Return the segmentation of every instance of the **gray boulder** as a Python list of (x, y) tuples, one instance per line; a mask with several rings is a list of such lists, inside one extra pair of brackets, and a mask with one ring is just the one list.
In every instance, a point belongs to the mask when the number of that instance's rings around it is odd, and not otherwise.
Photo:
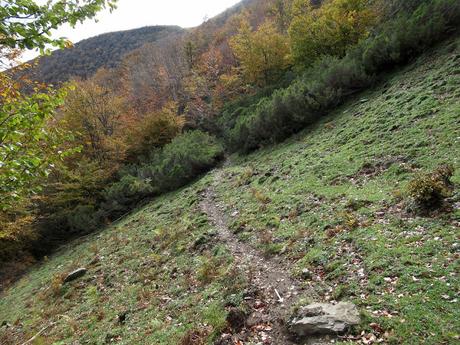
[(341, 302), (335, 305), (324, 303), (314, 303), (304, 307), (301, 307), (294, 317), (290, 320), (290, 330), (298, 336), (304, 336), (314, 334), (335, 334), (345, 332), (349, 327), (360, 323), (360, 318), (358, 309), (354, 304), (346, 302)]
[(68, 274), (64, 280), (63, 283), (68, 283), (77, 279), (83, 276), (87, 273), (87, 269), (85, 268), (80, 268)]

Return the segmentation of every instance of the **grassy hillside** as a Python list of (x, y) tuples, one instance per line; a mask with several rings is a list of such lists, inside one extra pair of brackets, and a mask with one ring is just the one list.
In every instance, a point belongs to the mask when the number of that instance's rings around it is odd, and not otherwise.
[[(206, 321), (212, 331), (219, 332), (225, 323), (225, 314), (221, 304), (225, 296), (232, 292), (233, 279), (228, 269), (230, 261), (223, 246), (216, 246), (210, 255), (194, 252), (193, 242), (211, 229), (198, 207), (198, 191), (206, 183), (205, 179), (193, 186), (160, 199), (100, 234), (91, 236), (83, 243), (64, 250), (32, 272), (1, 299), (1, 316), (11, 323), (20, 320), (13, 328), (12, 336), (3, 331), (2, 344), (17, 344), (29, 338), (43, 327), (56, 322), (46, 333), (43, 344), (66, 344), (78, 339), (81, 343), (94, 344), (113, 343), (134, 344), (177, 344), (188, 328)], [(82, 281), (60, 287), (61, 275), (82, 265), (89, 268), (90, 272)], [(125, 325), (118, 322), (118, 316), (129, 311)]]
[[(228, 206), (228, 213), (237, 214), (232, 225), (239, 236), (270, 254), (279, 252), (292, 260), (291, 273), (298, 274), (306, 267), (313, 272), (313, 280), (308, 282), (324, 299), (351, 300), (358, 304), (364, 316), (363, 328), (368, 332), (370, 322), (379, 324), (395, 344), (451, 344), (458, 341), (459, 319), (460, 314), (458, 309), (460, 212), (458, 185), (460, 181), (460, 49), (458, 40), (434, 53), (424, 56), (401, 72), (391, 76), (385, 84), (342, 107), (314, 127), (282, 145), (239, 159), (227, 171), (219, 189), (221, 202)], [(451, 163), (456, 170), (453, 180), (457, 187), (457, 194), (453, 198), (454, 208), (453, 212), (427, 217), (417, 217), (405, 212), (403, 199), (406, 185), (418, 172), (431, 171), (442, 163)]]
[[(90, 344), (116, 343), (123, 344), (209, 344), (225, 330), (228, 305), (248, 308), (243, 295), (251, 286), (251, 279), (239, 267), (231, 249), (217, 239), (216, 230), (200, 204), (212, 183), (217, 204), (225, 211), (228, 226), (240, 240), (250, 244), (268, 257), (279, 255), (287, 260), (286, 269), (305, 289), (299, 300), (351, 300), (357, 304), (363, 316), (362, 324), (351, 332), (350, 339), (378, 338), (392, 344), (452, 344), (459, 341), (458, 274), (460, 216), (458, 187), (460, 180), (460, 39), (455, 39), (425, 55), (403, 70), (388, 77), (383, 84), (351, 101), (316, 125), (282, 144), (244, 157), (232, 157), (228, 164), (186, 188), (158, 199), (102, 232), (68, 246), (36, 268), (6, 292), (0, 301), (0, 344), (19, 344), (38, 334), (35, 344), (67, 344), (73, 341)], [(457, 187), (449, 210), (426, 217), (418, 217), (405, 211), (405, 185), (419, 172), (431, 171), (441, 163), (451, 163), (456, 170), (452, 180)], [(88, 268), (88, 273), (77, 281), (62, 285), (65, 274), (81, 266)], [(306, 268), (312, 272), (309, 278), (300, 274)]]

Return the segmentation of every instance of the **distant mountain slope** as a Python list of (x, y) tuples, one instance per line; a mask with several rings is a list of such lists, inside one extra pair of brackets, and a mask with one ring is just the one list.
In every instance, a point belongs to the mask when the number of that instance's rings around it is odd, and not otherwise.
[(66, 81), (75, 76), (84, 78), (91, 77), (101, 67), (110, 68), (117, 67), (125, 55), (136, 50), (141, 50), (144, 45), (151, 43), (158, 43), (153, 47), (154, 51), (160, 46), (166, 46), (180, 42), (183, 35), (189, 34), (189, 40), (196, 42), (198, 50), (203, 50), (210, 44), (228, 51), (227, 39), (235, 33), (235, 28), (232, 24), (232, 17), (244, 12), (249, 14), (250, 23), (256, 26), (265, 20), (269, 9), (274, 4), (276, 0), (243, 0), (222, 13), (206, 21), (196, 28), (189, 30), (182, 29), (178, 26), (150, 26), (132, 30), (107, 33), (78, 42), (73, 48), (54, 51), (51, 55), (40, 58), (38, 67), (33, 69), (33, 79), (43, 82), (54, 84)]
[(177, 26), (152, 26), (131, 30), (108, 33), (84, 40), (76, 44), (73, 48), (55, 51), (49, 56), (42, 57), (39, 62), (38, 67), (34, 69), (34, 78), (43, 82), (50, 83), (57, 83), (66, 81), (73, 76), (85, 78), (94, 74), (99, 68), (103, 67), (112, 68), (117, 66), (122, 59), (124, 55), (135, 49), (140, 47), (146, 43), (154, 42), (169, 35), (183, 32), (184, 30)]

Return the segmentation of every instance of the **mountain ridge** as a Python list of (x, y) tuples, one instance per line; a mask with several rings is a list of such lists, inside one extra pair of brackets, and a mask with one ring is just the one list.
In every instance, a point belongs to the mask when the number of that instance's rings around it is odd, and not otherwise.
[(37, 66), (32, 68), (31, 73), (34, 79), (46, 83), (56, 84), (67, 81), (73, 77), (79, 77), (84, 79), (90, 77), (101, 68), (112, 68), (117, 67), (125, 55), (147, 43), (152, 43), (171, 35), (184, 33), (186, 30), (178, 26), (149, 26), (128, 30), (116, 31), (102, 34), (82, 40), (77, 43), (71, 48), (53, 51), (50, 55), (41, 57), (31, 61), (32, 64), (37, 63)]
[[(183, 28), (177, 25), (160, 25), (146, 26), (134, 29), (115, 31), (101, 34), (79, 41), (71, 48), (52, 51), (50, 56), (45, 56), (29, 61), (30, 64), (35, 62), (39, 64), (26, 72), (36, 81), (53, 84), (59, 84), (75, 77), (84, 79), (92, 77), (99, 69), (104, 68), (110, 69), (118, 67), (126, 56), (137, 51), (150, 44), (167, 45), (176, 43), (184, 39), (191, 40), (204, 39), (203, 46), (208, 45), (214, 38), (214, 33), (226, 27), (230, 19), (238, 14), (254, 12), (256, 14), (251, 16), (251, 22), (256, 28), (265, 18), (268, 7), (272, 5), (273, 1), (253, 0), (242, 0), (213, 17), (208, 19), (198, 26), (190, 28)], [(128, 44), (120, 45), (125, 38)], [(105, 41), (109, 40), (109, 45)], [(226, 34), (235, 34), (227, 32)], [(204, 47), (195, 47), (199, 49)]]

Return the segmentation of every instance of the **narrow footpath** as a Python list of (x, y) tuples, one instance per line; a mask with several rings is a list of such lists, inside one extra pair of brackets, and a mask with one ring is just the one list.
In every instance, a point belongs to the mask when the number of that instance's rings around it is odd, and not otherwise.
[(290, 276), (289, 264), (278, 257), (268, 258), (249, 244), (239, 240), (237, 236), (231, 232), (227, 225), (224, 206), (219, 204), (216, 198), (214, 187), (219, 183), (223, 171), (219, 169), (214, 174), (214, 181), (202, 194), (201, 207), (204, 213), (208, 215), (210, 222), (217, 228), (219, 240), (226, 244), (232, 255), (235, 263), (239, 270), (245, 274), (251, 287), (252, 294), (246, 297), (246, 301), (252, 312), (247, 321), (246, 326), (238, 334), (226, 335), (227, 339), (223, 340), (222, 344), (247, 344), (245, 343), (280, 345), (302, 344), (317, 345), (327, 344), (331, 342), (324, 339), (314, 338), (297, 341), (290, 336), (285, 322), (293, 305), (298, 299), (300, 295), (305, 295), (309, 293), (303, 289), (299, 281)]

